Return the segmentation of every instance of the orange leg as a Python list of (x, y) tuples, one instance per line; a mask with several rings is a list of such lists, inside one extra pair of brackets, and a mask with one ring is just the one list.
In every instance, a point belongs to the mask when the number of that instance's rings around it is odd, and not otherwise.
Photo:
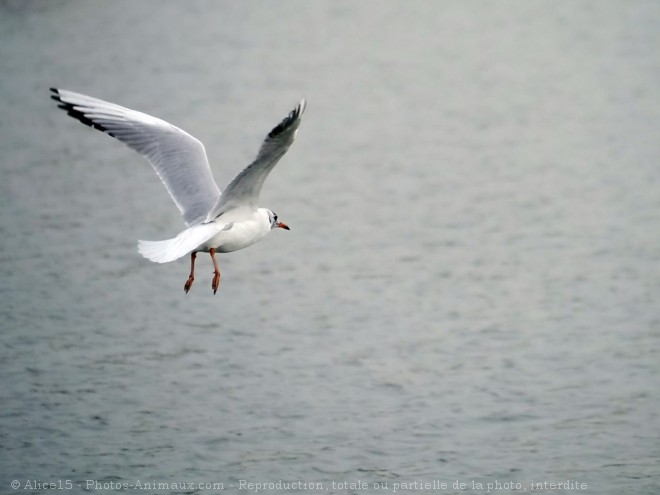
[(220, 273), (216, 260), (215, 255), (216, 253), (215, 248), (210, 248), (209, 252), (213, 262), (214, 268), (214, 275), (213, 279), (212, 284), (213, 293), (215, 294), (217, 291), (219, 285), (220, 277)]
[(196, 252), (192, 252), (191, 255), (191, 269), (189, 277), (184, 286), (184, 290), (187, 294), (191, 288), (192, 285), (194, 280), (194, 269), (196, 256)]

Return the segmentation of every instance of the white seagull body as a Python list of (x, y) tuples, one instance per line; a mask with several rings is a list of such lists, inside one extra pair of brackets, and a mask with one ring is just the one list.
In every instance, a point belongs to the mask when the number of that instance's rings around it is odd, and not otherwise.
[(62, 89), (51, 88), (51, 97), (72, 117), (117, 139), (147, 158), (164, 184), (181, 213), (187, 228), (172, 239), (160, 241), (138, 241), (138, 250), (145, 258), (158, 263), (170, 262), (191, 254), (191, 271), (184, 287), (185, 292), (190, 291), (194, 278), (196, 252), (209, 252), (214, 265), (213, 292), (217, 291), (221, 275), (215, 257), (216, 252), (229, 252), (242, 249), (260, 240), (274, 228), (289, 229), (287, 225), (278, 221), (277, 215), (268, 209), (258, 207), (259, 193), (267, 176), (294, 141), (306, 104), (304, 98), (266, 137), (255, 160), (232, 180), (222, 193), (214, 181), (203, 144), (188, 133), (158, 118), (98, 99)]

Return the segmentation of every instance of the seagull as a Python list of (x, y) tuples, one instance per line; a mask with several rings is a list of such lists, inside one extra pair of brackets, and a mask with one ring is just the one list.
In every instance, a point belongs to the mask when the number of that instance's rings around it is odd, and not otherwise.
[(259, 194), (266, 178), (294, 141), (306, 104), (305, 98), (276, 126), (268, 133), (254, 161), (239, 173), (221, 193), (213, 178), (203, 143), (179, 128), (161, 119), (102, 100), (64, 89), (50, 88), (51, 96), (69, 116), (120, 141), (146, 158), (154, 168), (182, 215), (186, 228), (174, 238), (160, 241), (138, 241), (138, 252), (152, 262), (163, 263), (171, 262), (189, 254), (191, 262), (189, 276), (183, 288), (187, 294), (193, 285), (196, 256), (198, 252), (209, 252), (214, 268), (211, 288), (216, 294), (221, 277), (215, 254), (237, 251), (255, 243), (275, 228), (290, 230), (271, 209), (258, 207)]

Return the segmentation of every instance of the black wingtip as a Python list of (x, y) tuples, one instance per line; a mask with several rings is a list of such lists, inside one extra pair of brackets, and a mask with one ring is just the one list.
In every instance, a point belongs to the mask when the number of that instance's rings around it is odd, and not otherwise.
[(66, 111), (68, 115), (77, 120), (83, 124), (106, 133), (113, 137), (115, 136), (106, 129), (103, 125), (95, 122), (86, 116), (83, 111), (79, 110), (71, 103), (62, 100), (62, 97), (58, 89), (51, 87), (50, 90), (53, 94), (50, 95), (52, 99), (58, 102), (58, 108)]
[(306, 104), (306, 102), (304, 98), (276, 127), (272, 129), (268, 135), (268, 138), (273, 138), (284, 132), (295, 123), (300, 119), (300, 117), (304, 111)]

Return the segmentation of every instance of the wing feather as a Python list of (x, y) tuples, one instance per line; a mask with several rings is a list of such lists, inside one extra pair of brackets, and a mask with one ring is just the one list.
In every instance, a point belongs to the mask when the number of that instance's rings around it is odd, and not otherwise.
[(211, 221), (230, 208), (245, 207), (256, 208), (260, 192), (264, 182), (270, 172), (293, 143), (307, 103), (303, 98), (296, 107), (275, 127), (269, 133), (262, 144), (255, 160), (234, 178), (220, 196), (217, 203), (209, 213), (205, 221)]
[(192, 225), (205, 219), (220, 197), (220, 192), (213, 178), (203, 144), (198, 140), (184, 131), (158, 118), (95, 98), (63, 89), (51, 88), (51, 98), (58, 102), (60, 108), (82, 123), (112, 136), (146, 157), (153, 167), (180, 211), (186, 224)]

